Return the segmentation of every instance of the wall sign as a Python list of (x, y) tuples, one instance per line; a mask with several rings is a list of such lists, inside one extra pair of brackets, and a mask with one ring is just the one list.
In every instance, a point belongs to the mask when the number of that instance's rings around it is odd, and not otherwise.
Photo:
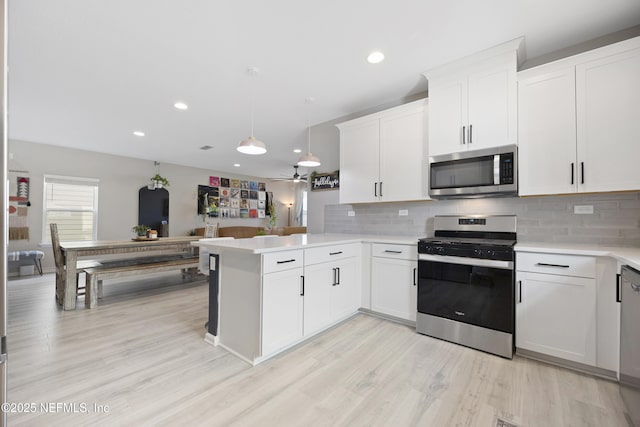
[(330, 173), (321, 173), (313, 172), (310, 176), (311, 191), (324, 190), (335, 190), (339, 189), (339, 171), (335, 171)]

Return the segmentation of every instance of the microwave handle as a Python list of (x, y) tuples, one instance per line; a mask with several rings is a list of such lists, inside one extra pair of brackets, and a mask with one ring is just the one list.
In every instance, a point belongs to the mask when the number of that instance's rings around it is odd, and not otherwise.
[(499, 185), (501, 184), (500, 177), (500, 157), (502, 157), (498, 154), (494, 156), (493, 162), (494, 180), (494, 185)]

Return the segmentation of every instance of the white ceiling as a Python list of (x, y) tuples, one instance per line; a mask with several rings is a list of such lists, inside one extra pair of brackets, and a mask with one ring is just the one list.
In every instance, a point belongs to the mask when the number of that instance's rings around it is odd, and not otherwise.
[[(271, 0), (218, 1), (206, 0), (14, 0), (9, 2), (9, 139), (37, 142), (205, 168), (216, 171), (269, 177), (290, 174), (297, 157), (292, 148), (305, 148), (307, 118), (314, 125), (423, 92), (428, 88), (421, 71), (524, 35), (527, 56), (532, 58), (640, 23), (640, 0), (451, 0), (337, 1)], [(250, 108), (252, 95), (255, 100), (255, 136), (267, 143), (268, 154), (256, 157), (239, 154), (235, 148), (250, 132)], [(387, 60), (375, 66), (364, 59), (375, 48), (384, 51)], [(259, 67), (260, 73), (253, 79), (245, 71), (249, 65)], [(172, 105), (179, 100), (190, 105), (187, 111), (177, 111)], [(145, 131), (143, 139), (132, 135), (133, 130)], [(309, 106), (303, 100), (311, 96), (317, 100)], [(200, 151), (202, 145), (213, 145), (213, 150)], [(325, 160), (335, 164), (337, 153)], [(321, 145), (321, 139), (311, 143)]]

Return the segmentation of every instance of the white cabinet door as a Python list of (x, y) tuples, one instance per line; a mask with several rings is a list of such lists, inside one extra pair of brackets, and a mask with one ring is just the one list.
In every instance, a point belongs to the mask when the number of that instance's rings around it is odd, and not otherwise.
[(262, 356), (266, 356), (299, 340), (303, 335), (303, 305), (302, 286), (303, 267), (264, 275), (262, 287)]
[(379, 193), (381, 201), (399, 201), (427, 199), (428, 175), (426, 153), (426, 125), (427, 111), (423, 106), (418, 106), (406, 111), (400, 111), (396, 114), (380, 118), (380, 184)]
[(335, 279), (331, 284), (331, 321), (333, 322), (346, 317), (356, 312), (359, 307), (360, 288), (357, 281), (359, 277), (357, 273), (358, 263), (356, 258), (349, 258), (332, 263), (332, 271), (335, 271)]
[(496, 66), (492, 64), (488, 65), (484, 64), (468, 76), (468, 126), (467, 149), (474, 150), (517, 143), (517, 118), (516, 71), (515, 62)]
[(521, 74), (518, 81), (519, 147), (519, 195), (535, 195), (572, 193), (577, 191), (578, 165), (576, 158), (576, 118), (575, 95), (575, 67), (571, 66), (552, 71), (542, 67), (534, 71)]
[(576, 67), (576, 92), (578, 155), (581, 169), (584, 164), (584, 178), (580, 175), (579, 190), (587, 192), (635, 190), (640, 189), (640, 169), (638, 165), (640, 150), (638, 123), (640, 116), (640, 49), (634, 49), (581, 64)]
[(374, 257), (372, 260), (372, 271), (371, 310), (411, 321), (416, 321), (417, 304), (416, 261), (397, 259)]
[(516, 347), (593, 366), (596, 366), (596, 296), (594, 279), (525, 272), (517, 272), (516, 316)]
[(429, 140), (428, 148), (429, 156), (434, 156), (462, 151), (466, 150), (466, 136), (463, 140), (463, 125), (466, 133), (467, 113), (467, 81), (466, 76), (460, 79), (440, 81), (436, 80), (429, 82)]
[(379, 174), (379, 119), (356, 123), (340, 128), (340, 203), (361, 203), (377, 201)]
[(331, 266), (327, 263), (305, 266), (304, 275), (304, 335), (310, 335), (324, 328), (331, 323), (331, 307), (333, 271)]
[(619, 372), (620, 326), (620, 299), (619, 276), (621, 264), (612, 258), (604, 257), (599, 257), (597, 261), (597, 301), (596, 305), (597, 309), (596, 316), (597, 328), (596, 332), (597, 352), (597, 366), (601, 368), (610, 370), (615, 372)]

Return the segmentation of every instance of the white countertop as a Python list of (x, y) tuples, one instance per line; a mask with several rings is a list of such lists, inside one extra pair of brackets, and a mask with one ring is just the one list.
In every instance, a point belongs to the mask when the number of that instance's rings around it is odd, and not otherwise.
[(621, 247), (601, 246), (593, 244), (584, 244), (536, 242), (528, 242), (524, 243), (517, 243), (515, 247), (516, 251), (524, 252), (547, 253), (592, 256), (605, 256), (614, 258), (620, 262), (640, 270), (640, 248), (632, 247)]
[[(229, 250), (257, 254), (324, 246), (335, 244), (358, 243), (364, 242), (373, 243), (416, 245), (419, 238), (424, 236), (365, 235), (361, 234), (307, 234), (305, 235), (297, 235), (259, 238), (199, 240), (191, 243), (192, 245), (207, 248), (214, 248), (218, 250)], [(590, 256), (605, 256), (614, 258), (622, 263), (640, 270), (640, 248), (632, 247), (622, 247), (600, 246), (591, 244), (552, 243), (546, 242), (523, 242), (516, 245), (514, 250), (522, 252), (551, 253)]]
[(271, 237), (216, 240), (207, 240), (205, 239), (190, 243), (193, 245), (205, 248), (214, 248), (218, 250), (229, 250), (240, 251), (248, 253), (257, 254), (307, 248), (337, 244), (369, 242), (374, 243), (417, 245), (418, 236), (369, 235), (353, 234), (306, 234), (304, 235), (298, 235)]

